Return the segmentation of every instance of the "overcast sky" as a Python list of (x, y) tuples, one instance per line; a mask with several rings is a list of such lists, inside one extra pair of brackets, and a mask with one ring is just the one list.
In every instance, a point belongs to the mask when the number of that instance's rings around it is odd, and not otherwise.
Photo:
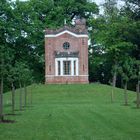
[(98, 5), (103, 3), (105, 1), (103, 0), (92, 0), (98, 4)]
[[(103, 4), (105, 0), (91, 0), (97, 3), (98, 5)], [(120, 0), (118, 0), (118, 5), (121, 5), (125, 3)]]

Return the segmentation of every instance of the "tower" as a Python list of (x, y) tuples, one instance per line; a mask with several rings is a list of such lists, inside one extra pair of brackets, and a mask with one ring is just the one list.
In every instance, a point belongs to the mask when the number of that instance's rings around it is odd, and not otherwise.
[(75, 22), (75, 26), (73, 27), (66, 26), (66, 25), (62, 28), (54, 30), (48, 29), (46, 29), (45, 34), (45, 83), (51, 84), (58, 83), (88, 83), (88, 36), (86, 27), (86, 23), (85, 19), (77, 19)]

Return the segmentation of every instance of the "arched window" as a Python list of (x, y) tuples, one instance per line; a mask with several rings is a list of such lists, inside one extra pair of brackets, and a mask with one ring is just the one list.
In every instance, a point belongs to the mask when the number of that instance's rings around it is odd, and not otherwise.
[(66, 50), (70, 48), (70, 43), (69, 42), (65, 42), (63, 45), (63, 48)]

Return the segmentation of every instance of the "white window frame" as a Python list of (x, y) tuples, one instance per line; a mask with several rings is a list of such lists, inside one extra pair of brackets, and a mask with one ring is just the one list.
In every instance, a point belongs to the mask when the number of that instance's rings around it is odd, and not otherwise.
[[(78, 58), (55, 58), (55, 76), (77, 76), (79, 75), (79, 62)], [(71, 61), (71, 74), (69, 75), (64, 75), (63, 70), (63, 61)], [(61, 66), (60, 71), (61, 72), (60, 75), (58, 75), (58, 61), (60, 61), (60, 68)], [(74, 75), (74, 61), (76, 61), (76, 74)]]

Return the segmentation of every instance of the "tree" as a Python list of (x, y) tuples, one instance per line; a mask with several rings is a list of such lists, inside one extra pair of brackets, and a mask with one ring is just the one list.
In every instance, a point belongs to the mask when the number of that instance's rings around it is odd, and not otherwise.
[(133, 58), (132, 60), (132, 58), (128, 56), (129, 57), (126, 57), (122, 58), (119, 64), (118, 70), (120, 75), (121, 75), (124, 85), (124, 105), (126, 105), (127, 107), (128, 103), (128, 98), (127, 89), (127, 85), (130, 79), (133, 79), (134, 73), (134, 62), (135, 62)]
[(0, 49), (0, 80), (1, 84), (0, 89), (0, 114), (1, 114), (0, 116), (4, 116), (2, 115), (3, 113), (2, 114), (3, 110), (3, 95), (4, 89), (3, 91), (4, 87), (3, 89), (4, 85), (4, 81), (6, 80), (8, 73), (8, 69), (12, 60), (13, 60), (13, 53), (12, 49), (10, 49), (7, 45), (3, 46), (1, 44)]
[(64, 0), (66, 1), (60, 0), (54, 0), (54, 4), (55, 6), (59, 6), (62, 7), (64, 13), (64, 17), (67, 17), (68, 19), (72, 19), (76, 16), (79, 16), (80, 14), (81, 17), (88, 18), (94, 14), (98, 12), (98, 8), (96, 4), (94, 2), (85, 0)]
[(12, 65), (9, 64), (8, 67), (9, 67), (7, 75), (7, 78), (11, 85), (12, 95), (12, 114), (16, 113), (15, 112), (15, 84), (13, 83), (15, 83), (17, 79), (16, 72), (16, 67)]
[(140, 1), (138, 0), (122, 0), (125, 1), (125, 7), (124, 5), (125, 13), (128, 14), (130, 16), (131, 16), (132, 19), (139, 20), (140, 18)]
[[(131, 28), (135, 28), (134, 23), (130, 20), (129, 16), (124, 15), (123, 16), (121, 12), (117, 7), (117, 1), (110, 0), (106, 0), (103, 6), (104, 8), (104, 14), (102, 15), (97, 16), (97, 18), (95, 19), (90, 20), (90, 25), (92, 26), (93, 30), (90, 31), (92, 43), (100, 44), (100, 46), (104, 46), (102, 50), (102, 48), (100, 48), (105, 55), (104, 56), (108, 63), (105, 65), (110, 64), (111, 68), (107, 72), (112, 74), (112, 79), (110, 83), (112, 84), (111, 101), (112, 103), (114, 100), (114, 87), (116, 86), (118, 77), (117, 79), (118, 74), (117, 71), (119, 64), (119, 62), (123, 56), (132, 56), (133, 58), (133, 52), (137, 45), (133, 42), (131, 41), (129, 37), (131, 36)], [(106, 63), (103, 63), (103, 67), (105, 64)]]
[[(31, 69), (33, 69), (33, 73), (37, 82), (42, 82), (44, 79), (44, 61), (39, 61), (43, 59), (44, 59), (44, 46), (44, 34), (43, 30), (46, 28), (55, 28), (60, 27), (64, 25), (64, 19), (66, 19), (68, 24), (71, 24), (73, 18), (78, 15), (79, 16), (85, 17), (87, 18), (92, 16), (92, 14), (97, 13), (98, 9), (97, 5), (93, 2), (88, 2), (85, 0), (65, 0), (67, 1), (59, 0), (60, 1), (54, 0), (32, 0), (24, 2), (18, 1), (17, 1), (11, 5), (15, 8), (13, 8), (13, 12), (15, 16), (13, 22), (14, 30), (16, 34), (14, 34), (15, 46), (16, 55), (16, 59), (20, 59), (26, 61)], [(25, 51), (21, 51), (21, 49), (23, 50)], [(35, 66), (38, 65), (38, 67)]]
[(138, 60), (140, 60), (140, 40), (139, 42), (140, 34), (140, 1), (138, 0), (123, 0), (125, 1), (125, 5), (126, 6), (122, 7), (121, 11), (121, 15), (124, 16), (125, 16), (129, 17), (129, 21), (133, 24), (129, 27), (131, 28), (128, 28), (128, 32), (130, 32), (132, 33), (127, 35), (127, 39), (131, 41), (132, 43), (136, 45), (136, 46), (133, 51), (133, 53), (134, 57)]
[(1, 48), (0, 59), (0, 121), (3, 121), (3, 82), (4, 72), (3, 65), (4, 67), (4, 62), (2, 54), (2, 50)]
[[(115, 42), (118, 44), (115, 44), (108, 48), (109, 49), (108, 52), (109, 50), (108, 54), (109, 52), (108, 56), (111, 58), (109, 59), (113, 58), (114, 64), (112, 66), (112, 70), (111, 70), (113, 74), (112, 85), (111, 100), (112, 103), (114, 100), (113, 93), (114, 95), (114, 88), (116, 85), (116, 83), (118, 72), (117, 70), (119, 69), (119, 65), (120, 61), (124, 60), (125, 62), (124, 58), (125, 60), (130, 53), (131, 52), (131, 48), (133, 47), (133, 44), (132, 43), (123, 41), (121, 39)], [(125, 85), (126, 87), (126, 84)]]
[(19, 98), (19, 108), (21, 112), (22, 109), (22, 99), (23, 101), (22, 97), (23, 93), (22, 89), (22, 85), (24, 70), (25, 64), (22, 62), (16, 62), (15, 66), (16, 68), (16, 73), (18, 78), (17, 79), (19, 86), (20, 89), (19, 90), (20, 93)]
[(30, 69), (26, 66), (24, 69), (23, 81), (24, 89), (24, 96), (25, 94), (24, 98), (25, 96), (24, 101), (25, 101), (24, 104), (25, 108), (27, 104), (27, 83), (31, 82), (32, 78), (32, 73)]
[(136, 87), (137, 96), (136, 100), (137, 108), (140, 108), (140, 82), (139, 82)]
[(100, 44), (96, 44), (94, 45), (90, 45), (89, 48), (89, 81), (92, 82), (99, 82), (103, 84), (109, 84), (109, 82), (111, 75), (109, 72), (111, 68), (111, 64), (108, 60), (107, 57), (107, 53), (105, 53), (105, 47)]
[(23, 107), (22, 103), (23, 105), (22, 100), (23, 100), (22, 97), (23, 93), (22, 95), (23, 91), (22, 93), (22, 87), (24, 87), (24, 108), (27, 104), (27, 88), (26, 87), (32, 78), (32, 73), (30, 69), (29, 69), (27, 64), (24, 62), (19, 62), (17, 61), (15, 65), (16, 69), (17, 80), (19, 84), (20, 92), (20, 101), (19, 99), (20, 103), (20, 110), (22, 110), (22, 105)]
[[(7, 26), (9, 24), (11, 13), (11, 8), (9, 2), (5, 0), (1, 0), (0, 3), (0, 121), (3, 121), (4, 117), (3, 114), (3, 102), (4, 82), (5, 75), (7, 72), (6, 68), (7, 64), (8, 63), (6, 63), (9, 58), (9, 52), (8, 43), (7, 39), (10, 28), (11, 27)], [(6, 27), (8, 28), (5, 28)]]
[(94, 38), (91, 37), (91, 39), (96, 40), (92, 42), (96, 42), (98, 44), (102, 44), (100, 45), (105, 47), (104, 52), (108, 54), (111, 59), (110, 59), (113, 66), (112, 67), (113, 78), (112, 83), (111, 101), (112, 102), (114, 101), (113, 96), (114, 88), (116, 85), (116, 80), (117, 72), (116, 74), (117, 63), (118, 53), (119, 51), (117, 47), (118, 42), (122, 41), (120, 40), (117, 32), (116, 31), (116, 30), (118, 26), (119, 17), (118, 16), (117, 1), (110, 0), (106, 0), (104, 4), (103, 3), (104, 13), (106, 13), (102, 16), (98, 16), (94, 21), (94, 18), (91, 22), (92, 25), (93, 23), (93, 33)]
[[(44, 79), (44, 46), (44, 34), (43, 30), (46, 28), (55, 28), (60, 27), (64, 25), (64, 19), (68, 20), (67, 21), (67, 24), (71, 24), (72, 20), (77, 16), (85, 17), (87, 19), (92, 18), (92, 14), (98, 13), (98, 9), (97, 5), (93, 2), (90, 2), (86, 0), (65, 0), (67, 1), (59, 0), (41, 0), (19, 1), (19, 0), (12, 2), (14, 1), (6, 0), (1, 0), (0, 3), (0, 18), (1, 16), (0, 25), (0, 41), (1, 39), (0, 45), (6, 46), (4, 45), (6, 44), (13, 51), (14, 55), (14, 60), (12, 61), (18, 60), (22, 62), (26, 62), (29, 67), (29, 69), (33, 69), (33, 74), (35, 78), (36, 82), (42, 82)], [(35, 66), (37, 65), (38, 67)]]
[(134, 80), (135, 78), (137, 82), (136, 85), (136, 94), (137, 92), (136, 102), (137, 108), (140, 108), (140, 61), (139, 60), (135, 60), (134, 67), (135, 65), (135, 71)]

